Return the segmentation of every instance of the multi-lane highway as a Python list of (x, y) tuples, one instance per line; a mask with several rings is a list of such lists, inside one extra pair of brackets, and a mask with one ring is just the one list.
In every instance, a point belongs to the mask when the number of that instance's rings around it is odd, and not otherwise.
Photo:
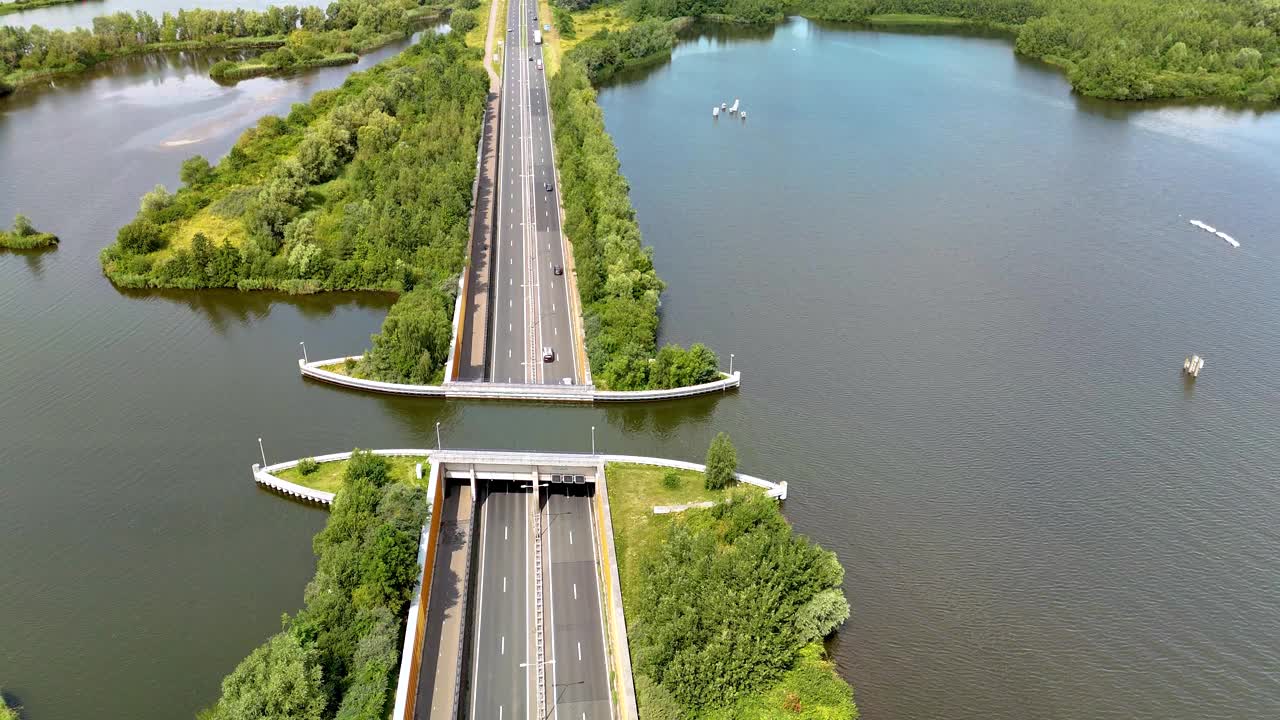
[(607, 719), (612, 715), (600, 599), (596, 568), (596, 533), (589, 486), (551, 486), (547, 499), (549, 587), (550, 591), (548, 640), (551, 644), (548, 654), (552, 662), (549, 678), (548, 697), (556, 712), (553, 716), (564, 720)]
[[(493, 382), (540, 384), (581, 383), (576, 371), (574, 325), (565, 276), (564, 245), (560, 228), (558, 185), (555, 172), (546, 78), (541, 45), (535, 42), (535, 33), (541, 26), (535, 0), (509, 0), (505, 32), (502, 80), (501, 133), (496, 187), (498, 210), (495, 220), (493, 281), (491, 296), (490, 378)], [(551, 360), (543, 358), (549, 349)]]
[[(472, 646), (467, 719), (477, 720), (612, 720), (612, 709), (597, 567), (595, 526), (589, 486), (541, 486), (536, 497), (528, 486), (498, 481), (482, 481), (480, 494), (475, 606), (470, 641)], [(533, 515), (540, 512), (543, 544), (544, 673), (545, 705), (541, 716), (538, 711), (536, 608), (533, 555)]]
[(480, 495), (479, 564), (474, 577), (478, 584), (471, 641), (474, 661), (470, 681), (469, 719), (474, 720), (531, 720), (535, 712), (533, 668), (530, 663), (534, 655), (533, 638), (530, 542), (530, 517), (534, 507), (531, 492), (496, 482), (485, 483)]

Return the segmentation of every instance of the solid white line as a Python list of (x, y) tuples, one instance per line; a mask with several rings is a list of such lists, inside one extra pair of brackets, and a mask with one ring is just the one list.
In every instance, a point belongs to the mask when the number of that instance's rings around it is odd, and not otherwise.
[[(482, 637), (481, 632), (483, 613), (484, 574), (481, 570), (477, 598), (477, 606), (482, 610), (476, 613), (477, 617), (476, 626), (476, 638), (477, 644)], [(485, 568), (486, 544), (486, 533), (481, 533), (480, 564), (481, 569)], [(487, 511), (488, 507), (487, 498), (483, 498), (481, 509), (482, 514), (481, 526), (487, 530)], [(474, 720), (476, 704), (476, 687), (473, 687), (470, 717)], [(474, 663), (473, 677), (478, 677), (479, 659), (479, 652)]]
[[(592, 548), (593, 562), (597, 571), (595, 592), (600, 620), (602, 649), (604, 653), (604, 657), (608, 657), (609, 650), (604, 615), (605, 610), (603, 597), (600, 588), (604, 587), (600, 580), (599, 573), (603, 572), (596, 550), (600, 547), (596, 532), (595, 504), (588, 501), (592, 535)], [(614, 717), (612, 703), (609, 703), (609, 716), (610, 720)]]
[[(547, 574), (548, 591), (551, 602), (547, 603), (548, 618), (550, 619), (550, 630), (549, 637), (546, 641), (550, 642), (550, 649), (548, 653), (552, 667), (552, 689), (557, 683), (557, 673), (555, 665), (554, 618), (554, 582), (552, 573)], [(552, 534), (547, 531), (546, 556), (545, 567), (550, 568), (553, 564), (550, 551), (553, 544), (551, 540)], [(548, 489), (548, 500), (547, 505), (548, 515), (551, 511), (551, 494)], [(553, 707), (553, 716), (558, 718), (558, 701)]]
[(501, 637), (500, 654), (505, 655), (505, 635)]

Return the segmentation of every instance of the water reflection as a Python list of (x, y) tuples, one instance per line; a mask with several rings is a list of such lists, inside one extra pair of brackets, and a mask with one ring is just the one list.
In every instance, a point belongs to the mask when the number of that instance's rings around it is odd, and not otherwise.
[(133, 300), (181, 305), (194, 314), (202, 316), (219, 336), (224, 336), (230, 327), (246, 327), (267, 317), (275, 306), (286, 305), (296, 310), (301, 317), (313, 319), (328, 317), (339, 309), (386, 310), (395, 302), (395, 295), (387, 293), (328, 293), (309, 295), (293, 295), (271, 292), (242, 292), (230, 289), (212, 289), (195, 292), (179, 290), (148, 290), (117, 288), (120, 295)]

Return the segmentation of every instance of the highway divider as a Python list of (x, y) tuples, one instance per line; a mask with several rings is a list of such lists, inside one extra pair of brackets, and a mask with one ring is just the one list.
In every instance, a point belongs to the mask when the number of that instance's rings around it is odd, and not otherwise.
[(332, 384), (355, 389), (386, 394), (464, 399), (476, 399), (582, 403), (659, 401), (723, 392), (741, 387), (741, 372), (722, 373), (719, 380), (687, 387), (652, 390), (620, 391), (599, 390), (592, 385), (535, 385), (446, 381), (440, 385), (414, 385), (362, 379), (324, 369), (324, 367), (341, 364), (348, 360), (357, 361), (363, 356), (350, 357), (308, 362), (302, 358), (298, 360), (300, 373), (305, 377)]

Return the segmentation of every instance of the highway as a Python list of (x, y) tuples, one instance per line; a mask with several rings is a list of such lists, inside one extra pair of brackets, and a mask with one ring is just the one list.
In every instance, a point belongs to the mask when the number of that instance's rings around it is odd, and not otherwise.
[(552, 646), (548, 656), (553, 662), (549, 673), (548, 706), (553, 718), (564, 720), (610, 720), (612, 710), (596, 564), (596, 540), (591, 497), (587, 493), (595, 488), (587, 486), (552, 486), (547, 501), (549, 582), (549, 619), (552, 629), (548, 636)]
[[(534, 33), (544, 20), (532, 18), (536, 10), (535, 0), (509, 0), (503, 52), (501, 127), (497, 178), (498, 210), (495, 220), (489, 377), (493, 382), (537, 384), (580, 383), (576, 370), (572, 312), (564, 276), (554, 270), (565, 267), (559, 212), (558, 184), (555, 174), (545, 70), (542, 66), (542, 46), (534, 43)], [(544, 361), (543, 348), (552, 349), (553, 361)]]
[(533, 668), (528, 665), (533, 657), (530, 521), (532, 495), (528, 490), (520, 491), (510, 484), (491, 481), (484, 483), (481, 493), (478, 566), (476, 572), (477, 590), (472, 639), (473, 645), (468, 719), (477, 720), (530, 720), (535, 711)]

